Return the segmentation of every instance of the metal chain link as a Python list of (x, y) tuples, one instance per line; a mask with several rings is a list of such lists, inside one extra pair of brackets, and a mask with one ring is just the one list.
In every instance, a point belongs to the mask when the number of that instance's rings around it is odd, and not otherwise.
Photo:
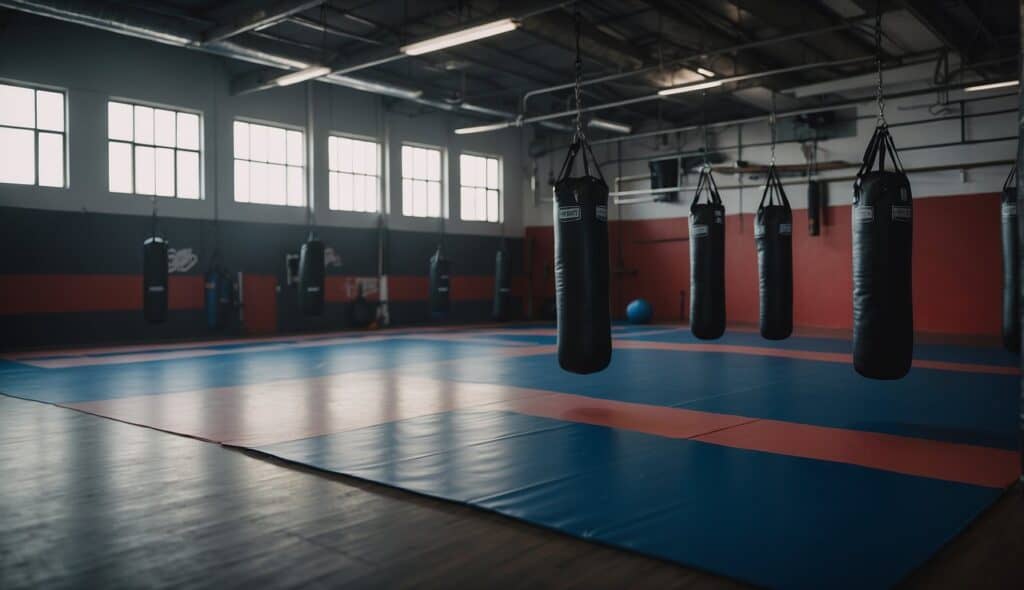
[(882, 48), (881, 43), (882, 31), (881, 27), (882, 21), (881, 0), (876, 3), (875, 42), (877, 70), (877, 83), (876, 96), (878, 109), (877, 124), (885, 124), (884, 109), (883, 75), (882, 68)]
[(771, 152), (770, 161), (771, 166), (774, 167), (776, 160), (775, 156), (776, 146), (776, 99), (774, 91), (772, 91), (771, 98), (771, 112), (769, 120), (770, 126), (770, 154)]
[(582, 119), (583, 115), (582, 98), (582, 80), (583, 68), (580, 49), (581, 29), (581, 18), (577, 3), (574, 9), (575, 25), (575, 48), (576, 52), (575, 61), (575, 87), (574, 92), (577, 111), (575, 124), (577, 136), (583, 138), (583, 123)]

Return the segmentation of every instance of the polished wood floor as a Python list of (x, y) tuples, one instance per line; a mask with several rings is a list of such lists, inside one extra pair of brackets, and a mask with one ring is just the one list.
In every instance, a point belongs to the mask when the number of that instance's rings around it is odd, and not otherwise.
[[(482, 511), (344, 477), (293, 467), (211, 444), (54, 407), (0, 396), (0, 588), (101, 588), (142, 587), (509, 588), (745, 588), (731, 580), (562, 535)], [(905, 583), (914, 588), (1020, 588), (1024, 575), (1024, 503), (1019, 490), (1011, 490), (996, 506)]]

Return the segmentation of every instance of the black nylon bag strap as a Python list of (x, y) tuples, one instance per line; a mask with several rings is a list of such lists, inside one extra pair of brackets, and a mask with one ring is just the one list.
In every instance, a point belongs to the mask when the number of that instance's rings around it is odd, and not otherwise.
[(1003, 191), (1017, 187), (1017, 167), (1015, 164), (1011, 169), (1003, 185)]
[(718, 189), (713, 177), (710, 167), (706, 167), (701, 170), (699, 177), (698, 183), (693, 200), (691, 204), (691, 213), (695, 206), (699, 204), (702, 194), (707, 190), (708, 198), (708, 203), (714, 205), (720, 205), (722, 203)]
[(773, 163), (769, 168), (768, 176), (758, 209), (763, 209), (766, 204), (766, 198), (768, 206), (783, 206), (787, 211), (791, 210), (790, 204), (786, 195), (780, 179), (779, 179), (776, 168)]

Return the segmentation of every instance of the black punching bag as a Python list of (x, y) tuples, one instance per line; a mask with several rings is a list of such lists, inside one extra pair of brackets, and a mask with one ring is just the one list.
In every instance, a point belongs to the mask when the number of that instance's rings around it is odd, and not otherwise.
[[(690, 287), (691, 295), (690, 324), (693, 335), (700, 339), (717, 339), (724, 333), (726, 320), (725, 307), (725, 236), (724, 223), (725, 211), (710, 169), (706, 168), (701, 171), (696, 192), (691, 205), (689, 219), (690, 268)], [(708, 195), (708, 203), (699, 203), (704, 190)]]
[(887, 126), (884, 122), (874, 131), (855, 181), (852, 214), (853, 240), (853, 333), (854, 365), (857, 372), (864, 376), (879, 379), (899, 379), (910, 370), (913, 352), (912, 261), (912, 198), (909, 180), (905, 175)]
[(496, 254), (495, 259), (494, 298), (492, 312), (492, 318), (496, 321), (504, 321), (508, 319), (511, 289), (510, 280), (509, 256), (506, 250), (503, 242)]
[(811, 180), (808, 184), (808, 232), (810, 236), (818, 236), (820, 233), (820, 223), (822, 204), (822, 191), (823, 189), (822, 182)]
[(437, 317), (442, 317), (448, 314), (450, 310), (450, 262), (444, 254), (442, 246), (440, 244), (430, 260), (429, 269), (429, 303), (432, 316)]
[(149, 323), (161, 323), (166, 320), (168, 305), (168, 242), (160, 237), (154, 235), (144, 241), (143, 252), (144, 271), (143, 276), (143, 295), (144, 317)]
[(316, 238), (311, 231), (306, 242), (301, 246), (299, 259), (298, 294), (300, 308), (303, 314), (317, 317), (323, 313), (324, 303), (325, 263), (324, 259), (325, 249), (323, 242)]
[[(567, 371), (584, 374), (602, 371), (611, 361), (610, 277), (607, 217), (608, 187), (583, 135), (578, 133), (573, 140), (554, 188), (554, 264), (556, 296), (558, 357), (560, 366)], [(582, 152), (584, 176), (571, 177), (574, 160)], [(590, 176), (591, 159), (599, 177)]]
[(792, 214), (791, 208), (774, 165), (769, 168), (767, 183), (755, 217), (755, 238), (759, 276), (760, 330), (763, 339), (780, 340), (791, 336), (793, 323)]
[(1002, 330), (1003, 342), (1006, 349), (1013, 352), (1019, 352), (1021, 341), (1019, 305), (1020, 274), (1019, 267), (1017, 197), (1017, 170), (1014, 166), (1004, 184), (1001, 196), (1001, 217), (1003, 280), (1003, 311)]

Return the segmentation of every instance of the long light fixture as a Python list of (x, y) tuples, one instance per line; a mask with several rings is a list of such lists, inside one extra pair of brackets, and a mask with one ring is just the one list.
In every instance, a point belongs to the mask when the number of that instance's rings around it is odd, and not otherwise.
[(325, 80), (332, 83), (357, 90), (412, 100), (421, 97), (423, 93), (423, 90), (406, 88), (369, 80), (335, 74), (326, 77)]
[(330, 73), (331, 69), (326, 66), (309, 66), (309, 67), (293, 72), (286, 74), (274, 79), (274, 83), (278, 86), (287, 86), (313, 79), (321, 77)]
[(454, 132), (457, 135), (466, 135), (501, 130), (511, 127), (513, 123), (508, 121), (495, 123), (455, 129)]
[(971, 92), (982, 91), (1001, 88), (1015, 86), (1019, 84), (1019, 80), (1010, 80), (1012, 81), (1007, 81), (971, 86), (964, 88), (964, 92)]
[(414, 56), (420, 55), (471, 42), (490, 37), (514, 30), (520, 24), (511, 18), (506, 18), (487, 23), (402, 46), (399, 51), (404, 54)]
[(664, 89), (658, 92), (658, 95), (662, 96), (666, 96), (691, 92), (718, 87), (723, 84), (723, 80), (715, 80), (711, 81), (685, 85), (672, 88)]
[(712, 78), (716, 76), (715, 72), (703, 67), (698, 67), (696, 70), (698, 74), (699, 74), (707, 78)]
[(589, 121), (588, 126), (622, 134), (628, 134), (632, 132), (632, 127), (628, 125), (598, 118), (594, 118)]

